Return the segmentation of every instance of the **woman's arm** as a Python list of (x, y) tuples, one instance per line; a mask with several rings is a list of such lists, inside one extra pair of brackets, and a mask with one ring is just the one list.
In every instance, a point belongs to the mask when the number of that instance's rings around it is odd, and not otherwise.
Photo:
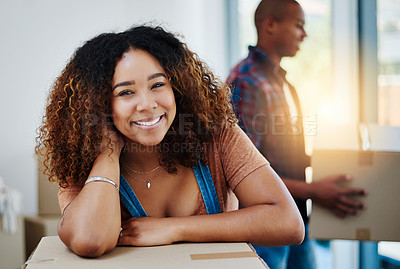
[[(76, 197), (67, 207), (64, 211), (62, 218), (59, 224), (58, 231), (60, 238), (73, 252), (81, 256), (94, 257), (100, 256), (106, 252), (111, 250), (116, 246), (121, 226), (121, 217), (119, 197), (119, 193), (115, 186), (106, 182), (97, 181), (86, 184)], [(107, 150), (99, 154), (95, 161), (89, 176), (99, 176), (107, 178), (113, 181), (119, 186), (119, 177), (120, 173), (119, 166), (119, 157), (121, 150), (117, 149), (112, 152)]]
[(304, 224), (296, 206), (291, 196), (283, 183), (270, 166), (266, 165), (254, 171), (241, 181), (234, 190), (240, 202), (242, 209), (230, 212), (212, 215), (207, 215), (184, 217), (160, 218), (133, 218), (122, 225), (123, 235), (119, 240), (120, 245), (134, 245), (141, 246), (169, 244), (177, 241), (206, 242), (227, 241), (232, 242), (239, 241), (250, 242), (257, 245), (272, 246), (277, 246), (301, 243), (304, 237)]

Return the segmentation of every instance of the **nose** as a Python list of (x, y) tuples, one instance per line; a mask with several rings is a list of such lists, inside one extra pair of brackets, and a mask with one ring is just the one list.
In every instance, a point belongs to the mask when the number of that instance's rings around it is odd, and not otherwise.
[(143, 93), (142, 93), (138, 99), (137, 108), (138, 111), (142, 111), (149, 110), (153, 109), (157, 107), (157, 102), (152, 93), (147, 91)]
[(302, 39), (306, 38), (308, 36), (304, 28), (302, 30)]

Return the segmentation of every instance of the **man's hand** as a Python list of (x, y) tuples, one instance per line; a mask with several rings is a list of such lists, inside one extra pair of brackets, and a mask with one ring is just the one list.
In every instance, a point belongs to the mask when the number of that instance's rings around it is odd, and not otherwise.
[(343, 218), (350, 214), (351, 215), (355, 215), (359, 214), (359, 211), (365, 208), (365, 204), (361, 202), (350, 199), (349, 196), (362, 196), (366, 195), (366, 191), (363, 189), (353, 188), (349, 188), (341, 187), (339, 183), (347, 182), (351, 180), (351, 177), (346, 175), (333, 175), (335, 176), (330, 176), (311, 183), (310, 185), (311, 191), (311, 197), (312, 201), (320, 205), (328, 208), (339, 217)]

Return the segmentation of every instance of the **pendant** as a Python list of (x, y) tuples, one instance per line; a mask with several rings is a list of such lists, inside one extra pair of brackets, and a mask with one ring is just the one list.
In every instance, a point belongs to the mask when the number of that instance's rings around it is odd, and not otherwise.
[(147, 183), (147, 188), (150, 189), (151, 185), (150, 180), (148, 180)]

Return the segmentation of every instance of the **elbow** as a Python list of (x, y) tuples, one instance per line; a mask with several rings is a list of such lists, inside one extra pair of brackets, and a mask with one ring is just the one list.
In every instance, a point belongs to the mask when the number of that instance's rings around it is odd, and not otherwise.
[(117, 241), (116, 239), (115, 242), (107, 242), (106, 238), (101, 236), (97, 236), (92, 234), (84, 235), (80, 234), (76, 234), (71, 236), (66, 235), (59, 231), (60, 238), (71, 251), (78, 255), (83, 257), (96, 258), (101, 256), (116, 247)]
[(279, 225), (279, 234), (281, 234), (280, 241), (277, 245), (300, 245), (304, 241), (305, 233), (305, 226), (302, 218), (300, 214), (297, 209), (291, 212), (281, 219), (282, 220)]
[(296, 222), (294, 222), (294, 224), (289, 228), (288, 235), (288, 244), (293, 245), (299, 245), (304, 241), (305, 233), (305, 227), (303, 222), (301, 218)]
[(302, 221), (297, 222), (293, 222), (285, 221), (285, 223), (281, 223), (279, 227), (276, 231), (276, 237), (275, 235), (271, 241), (271, 237), (268, 243), (263, 245), (266, 246), (271, 247), (275, 247), (291, 245), (299, 245), (303, 242), (305, 234), (305, 229), (304, 225)]
[(80, 238), (72, 241), (71, 240), (70, 248), (74, 253), (80, 256), (85, 257), (96, 258), (101, 256), (108, 251), (108, 250), (104, 243), (103, 243), (99, 240), (98, 240), (91, 238)]
[(305, 234), (305, 226), (302, 218), (298, 210), (296, 208), (290, 215), (286, 216), (285, 221), (284, 220), (285, 225), (282, 225), (282, 233), (286, 234), (285, 239), (285, 245), (297, 245), (301, 244), (304, 240)]
[(283, 225), (285, 231), (287, 236), (286, 239), (287, 240), (286, 245), (299, 245), (304, 241), (305, 235), (305, 227), (303, 219), (297, 207), (293, 202), (290, 206), (286, 208), (286, 213), (284, 218), (285, 222), (284, 220), (285, 225)]
[[(257, 236), (257, 240), (249, 240), (256, 245), (268, 247), (275, 247), (291, 245), (297, 245), (301, 244), (304, 240), (305, 234), (305, 228), (303, 220), (300, 214), (297, 209), (295, 210), (288, 210), (286, 214), (281, 215), (274, 220), (276, 220), (274, 224), (269, 227), (272, 229), (266, 229), (265, 230), (266, 226), (263, 227), (264, 231), (262, 232), (262, 236)], [(284, 212), (286, 210), (279, 210), (280, 212)], [(263, 223), (266, 221), (268, 220), (264, 220)]]
[(288, 240), (287, 244), (290, 245), (297, 245), (301, 244), (304, 240), (305, 234), (305, 226), (302, 218), (299, 212), (296, 208), (288, 218), (289, 221), (286, 221), (287, 225), (286, 227), (287, 239)]

